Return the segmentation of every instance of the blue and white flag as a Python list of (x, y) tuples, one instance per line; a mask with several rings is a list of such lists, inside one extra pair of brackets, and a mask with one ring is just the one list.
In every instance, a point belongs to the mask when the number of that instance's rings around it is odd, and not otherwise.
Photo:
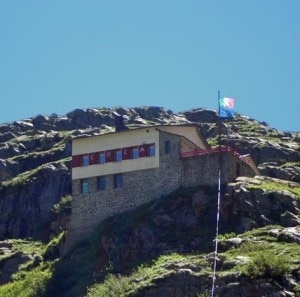
[(228, 98), (222, 97), (224, 98), (219, 98), (219, 117), (222, 118), (233, 118), (234, 116), (234, 110), (233, 112), (234, 104), (234, 99), (232, 98)]

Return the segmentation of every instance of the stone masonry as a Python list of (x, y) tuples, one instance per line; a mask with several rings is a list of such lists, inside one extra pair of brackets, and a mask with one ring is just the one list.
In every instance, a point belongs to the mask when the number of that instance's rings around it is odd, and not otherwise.
[[(174, 191), (180, 187), (189, 187), (203, 185), (215, 185), (218, 183), (219, 161), (219, 155), (218, 153), (186, 158), (180, 158), (180, 146), (182, 137), (178, 135), (162, 131), (159, 131), (159, 167), (150, 169), (127, 172), (123, 173), (123, 187), (115, 189), (113, 183), (113, 175), (106, 175), (106, 188), (104, 192), (97, 189), (97, 177), (90, 178), (90, 193), (85, 194), (81, 193), (81, 189), (80, 180), (73, 180), (73, 200), (71, 220), (68, 228), (67, 241), (67, 248), (80, 239), (89, 235), (98, 224), (105, 219), (116, 214), (129, 210)], [(228, 152), (221, 153), (222, 167), (222, 182), (226, 183), (234, 180), (238, 175), (251, 176), (255, 175), (251, 168), (237, 157)], [(171, 149), (169, 153), (165, 153), (165, 142), (169, 140)]]

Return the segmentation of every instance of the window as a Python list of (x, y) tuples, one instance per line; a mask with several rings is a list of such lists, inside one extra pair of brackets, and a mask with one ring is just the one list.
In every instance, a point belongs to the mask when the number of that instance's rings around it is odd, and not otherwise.
[(168, 154), (171, 152), (171, 144), (169, 140), (168, 140), (166, 141), (165, 142), (165, 153)]
[(99, 154), (99, 164), (104, 164), (105, 162), (105, 154), (106, 153), (102, 152), (100, 153)]
[(102, 191), (105, 190), (106, 186), (106, 181), (105, 176), (99, 176), (98, 179), (98, 190)]
[(116, 152), (115, 150), (115, 161), (121, 161), (122, 159), (122, 151), (121, 150), (117, 150)]
[(149, 148), (149, 156), (155, 156), (155, 145), (150, 145)]
[(132, 159), (136, 159), (139, 158), (139, 148), (133, 148), (132, 151)]
[(89, 164), (89, 155), (84, 155), (82, 158), (82, 166), (88, 166)]
[(84, 193), (89, 193), (89, 181), (88, 179), (84, 179), (82, 180), (81, 181), (81, 192)]
[(123, 184), (123, 175), (121, 174), (115, 174), (114, 177), (114, 188), (122, 188)]

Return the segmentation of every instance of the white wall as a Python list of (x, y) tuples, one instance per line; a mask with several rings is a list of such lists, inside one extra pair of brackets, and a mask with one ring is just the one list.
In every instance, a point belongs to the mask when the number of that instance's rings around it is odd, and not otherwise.
[(72, 147), (72, 155), (78, 155), (127, 147), (155, 143), (155, 150), (156, 148), (155, 156), (151, 157), (146, 157), (135, 159), (124, 160), (117, 162), (111, 162), (103, 164), (99, 164), (82, 167), (76, 167), (72, 169), (72, 179), (86, 178), (95, 176), (112, 174), (159, 167), (159, 131), (154, 127), (149, 127), (140, 129), (123, 131), (123, 132), (105, 134), (97, 136), (74, 139)]

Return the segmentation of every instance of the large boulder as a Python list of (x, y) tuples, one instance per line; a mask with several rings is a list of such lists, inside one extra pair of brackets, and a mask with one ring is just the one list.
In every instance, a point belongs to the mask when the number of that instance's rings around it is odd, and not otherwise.
[[(288, 227), (296, 226), (300, 221), (300, 202), (293, 193), (284, 189), (288, 187), (298, 188), (299, 184), (290, 182), (286, 182), (275, 179), (262, 177), (250, 178), (243, 178), (239, 177), (236, 182), (229, 184), (222, 202), (221, 213), (221, 219), (225, 225), (232, 225), (234, 231), (240, 233), (254, 228), (263, 227), (269, 225), (280, 225)], [(279, 183), (278, 189), (272, 189), (264, 190), (264, 180), (275, 183)], [(262, 188), (260, 189), (259, 184)]]
[(265, 163), (261, 164), (258, 168), (259, 168), (261, 174), (267, 176), (284, 180), (286, 180), (300, 183), (300, 167), (289, 163), (285, 165), (280, 166), (276, 166), (278, 165), (273, 163)]
[(214, 123), (218, 121), (219, 119), (217, 112), (213, 110), (201, 109), (193, 109), (189, 111), (185, 111), (183, 114), (185, 115), (186, 119), (192, 122), (205, 123)]
[[(107, 124), (107, 117), (103, 117), (100, 112), (96, 109), (86, 109), (88, 110), (80, 109), (75, 109), (75, 110), (67, 114), (67, 117), (72, 121), (70, 122), (78, 128), (83, 129), (85, 129), (91, 127), (100, 127), (102, 123), (103, 124)], [(113, 117), (109, 116), (110, 121), (109, 121), (111, 125), (113, 125), (114, 121)]]

